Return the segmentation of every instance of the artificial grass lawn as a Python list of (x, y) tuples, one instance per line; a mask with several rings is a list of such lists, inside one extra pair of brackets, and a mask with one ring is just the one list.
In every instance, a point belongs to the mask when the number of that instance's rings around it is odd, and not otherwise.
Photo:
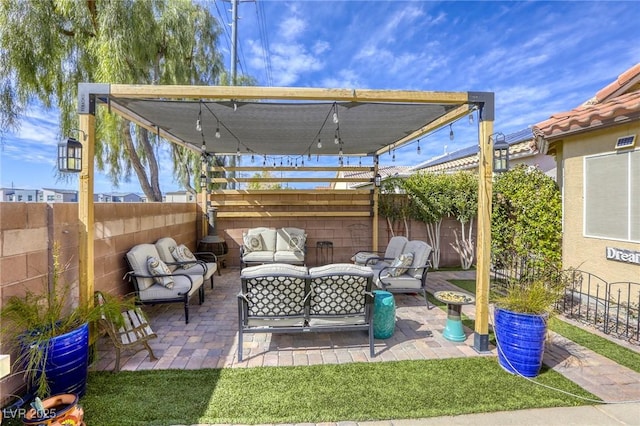
[[(605, 357), (610, 359), (618, 364), (626, 367), (640, 373), (640, 353), (634, 351), (609, 340), (563, 321), (557, 318), (551, 318), (548, 325), (549, 330), (555, 332), (568, 339)], [(475, 295), (475, 280), (450, 280), (449, 282)], [(464, 325), (472, 329), (474, 328), (472, 320)]]
[[(266, 367), (226, 369), (125, 371), (115, 374), (111, 372), (90, 372), (86, 396), (80, 402), (84, 408), (86, 422), (92, 426), (197, 424), (202, 423), (238, 423), (247, 424), (355, 421), (416, 418), (544, 407), (586, 405), (590, 402), (539, 386), (530, 381), (504, 372), (493, 357), (478, 357), (434, 360), (359, 363), (294, 367)], [(543, 368), (536, 380), (546, 385), (588, 398), (598, 399), (556, 372)]]

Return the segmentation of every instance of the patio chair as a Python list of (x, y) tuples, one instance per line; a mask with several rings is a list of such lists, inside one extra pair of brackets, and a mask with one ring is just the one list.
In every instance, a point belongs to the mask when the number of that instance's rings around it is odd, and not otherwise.
[[(428, 271), (431, 266), (432, 247), (425, 242), (417, 240), (411, 240), (405, 245), (402, 253), (395, 258), (391, 263), (379, 269), (374, 269), (374, 278), (376, 286), (381, 289), (393, 293), (421, 293), (429, 310), (433, 307), (428, 301), (426, 287), (426, 280)], [(410, 256), (410, 264), (401, 264), (402, 261), (407, 259)]]
[(351, 259), (356, 265), (360, 265), (369, 266), (373, 269), (381, 269), (384, 267), (389, 266), (394, 259), (403, 252), (403, 250), (408, 241), (407, 237), (401, 236), (393, 236), (390, 240), (384, 252), (380, 251), (376, 252), (368, 251), (359, 251), (354, 254)]
[(209, 279), (212, 290), (214, 286), (214, 274), (217, 269), (217, 264), (214, 253), (211, 253), (213, 262), (206, 262), (197, 259), (197, 253), (188, 252), (187, 255), (192, 254), (192, 259), (179, 260), (178, 249), (179, 246), (173, 238), (165, 237), (156, 241), (155, 245), (160, 257), (169, 267), (173, 272), (177, 271), (184, 272), (190, 275), (202, 275), (205, 281)]
[(148, 265), (150, 260), (161, 262), (160, 256), (154, 244), (145, 243), (134, 246), (125, 256), (125, 260), (129, 264), (130, 271), (126, 273), (124, 278), (128, 278), (134, 286), (137, 304), (184, 303), (185, 323), (189, 323), (189, 299), (197, 292), (199, 296), (199, 303), (202, 304), (204, 300), (204, 274), (192, 275), (177, 270), (161, 273), (156, 270), (151, 272)]
[[(121, 351), (130, 349), (134, 349), (136, 353), (145, 349), (149, 352), (149, 360), (154, 361), (158, 360), (148, 342), (149, 340), (158, 337), (151, 328), (145, 315), (139, 307), (121, 312), (123, 325), (119, 327), (110, 320), (104, 312), (101, 312), (101, 316), (98, 322), (99, 330), (105, 333), (114, 345), (116, 350), (115, 372), (120, 371), (120, 365)], [(105, 301), (103, 293), (96, 290), (95, 295), (96, 305), (100, 306), (104, 305)]]

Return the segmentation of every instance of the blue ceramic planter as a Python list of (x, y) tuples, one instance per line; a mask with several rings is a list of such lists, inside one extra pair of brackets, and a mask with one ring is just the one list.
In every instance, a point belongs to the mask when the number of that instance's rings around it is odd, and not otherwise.
[(46, 347), (41, 348), (47, 351), (46, 359), (44, 364), (44, 368), (50, 388), (50, 395), (65, 394), (75, 394), (79, 397), (83, 396), (86, 390), (86, 383), (88, 374), (89, 354), (89, 327), (87, 322), (71, 332), (55, 337), (49, 340)]
[(513, 374), (519, 374), (525, 377), (537, 377), (542, 364), (547, 328), (547, 316), (514, 312), (502, 309), (496, 307), (495, 314), (495, 331), (498, 348), (498, 359), (500, 367)]

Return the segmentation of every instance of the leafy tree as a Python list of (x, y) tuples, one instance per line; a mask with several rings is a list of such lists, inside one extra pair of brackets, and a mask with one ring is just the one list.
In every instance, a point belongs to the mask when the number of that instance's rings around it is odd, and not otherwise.
[[(475, 258), (475, 246), (472, 236), (473, 223), (472, 219), (477, 215), (478, 201), (478, 178), (475, 173), (465, 172), (457, 172), (456, 174), (446, 175), (450, 182), (451, 198), (450, 210), (449, 214), (457, 219), (461, 226), (460, 235), (454, 230), (455, 241), (451, 245), (460, 257), (462, 269), (469, 269)], [(468, 229), (465, 228), (468, 222)]]
[(543, 267), (553, 266), (560, 270), (561, 264), (562, 223), (562, 205), (560, 191), (555, 181), (537, 168), (521, 165), (496, 177), (493, 189), (494, 196), (492, 214), (492, 255), (498, 266), (516, 259), (526, 260), (529, 264), (536, 263)]
[(439, 266), (440, 254), (441, 250), (440, 245), (440, 231), (443, 219), (451, 210), (452, 199), (449, 187), (450, 183), (446, 175), (420, 172), (410, 176), (404, 182), (404, 188), (413, 202), (412, 217), (417, 220), (424, 222), (426, 227), (429, 243), (433, 249), (433, 266), (436, 270)]
[(386, 179), (382, 184), (379, 199), (378, 207), (380, 215), (386, 218), (388, 226), (392, 236), (396, 236), (396, 231), (403, 229), (406, 237), (409, 238), (409, 232), (408, 219), (410, 216), (410, 201), (406, 194), (404, 194), (402, 179), (398, 178)]
[[(223, 68), (216, 44), (222, 30), (207, 9), (195, 2), (181, 0), (127, 1), (14, 0), (0, 2), (0, 125), (4, 128), (18, 128), (20, 117), (36, 98), (46, 107), (58, 107), (61, 133), (66, 134), (77, 126), (77, 87), (79, 82), (104, 82), (128, 84), (214, 84)], [(96, 135), (96, 164), (98, 169), (107, 172), (116, 187), (122, 179), (128, 181), (134, 171), (144, 192), (150, 200), (161, 201), (157, 149), (163, 141), (143, 129), (100, 109)], [(174, 145), (171, 150), (175, 176), (187, 190), (194, 191), (191, 185), (200, 168), (200, 155)]]

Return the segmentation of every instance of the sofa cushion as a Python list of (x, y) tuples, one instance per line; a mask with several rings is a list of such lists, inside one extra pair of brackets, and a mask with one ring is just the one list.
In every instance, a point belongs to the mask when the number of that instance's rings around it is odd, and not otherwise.
[(260, 234), (243, 234), (243, 238), (244, 252), (248, 253), (260, 251), (264, 251), (262, 238)]
[(281, 263), (273, 263), (269, 264), (259, 265), (243, 268), (241, 272), (241, 278), (251, 278), (268, 275), (287, 275), (299, 277), (306, 277), (308, 273), (307, 267), (301, 266), (297, 266)]
[(274, 252), (270, 251), (256, 251), (247, 253), (243, 256), (242, 261), (246, 263), (255, 262), (263, 263), (266, 262), (274, 262)]
[(300, 251), (276, 251), (273, 255), (273, 262), (286, 263), (304, 264), (305, 258), (304, 252)]
[(163, 275), (169, 275), (173, 272), (169, 268), (163, 261), (158, 258), (154, 256), (147, 256), (147, 263), (149, 275), (153, 275), (155, 283), (159, 284), (171, 290), (174, 286), (174, 281), (172, 276), (160, 276)]
[(306, 240), (306, 235), (303, 229), (292, 227), (284, 227), (277, 230), (275, 251), (293, 251), (295, 250), (304, 251)]
[[(169, 237), (165, 237), (156, 241), (154, 245), (156, 249), (160, 260), (164, 261), (165, 263), (170, 262), (174, 262), (175, 260), (174, 256), (172, 255), (172, 251), (177, 247), (177, 243), (173, 238)], [(177, 270), (178, 266), (176, 265), (170, 265), (170, 263), (168, 266), (171, 271)]]
[(412, 265), (414, 258), (414, 254), (411, 252), (402, 253), (394, 259), (389, 268), (385, 270), (388, 274), (393, 277), (397, 277), (403, 274), (407, 271), (409, 266)]

